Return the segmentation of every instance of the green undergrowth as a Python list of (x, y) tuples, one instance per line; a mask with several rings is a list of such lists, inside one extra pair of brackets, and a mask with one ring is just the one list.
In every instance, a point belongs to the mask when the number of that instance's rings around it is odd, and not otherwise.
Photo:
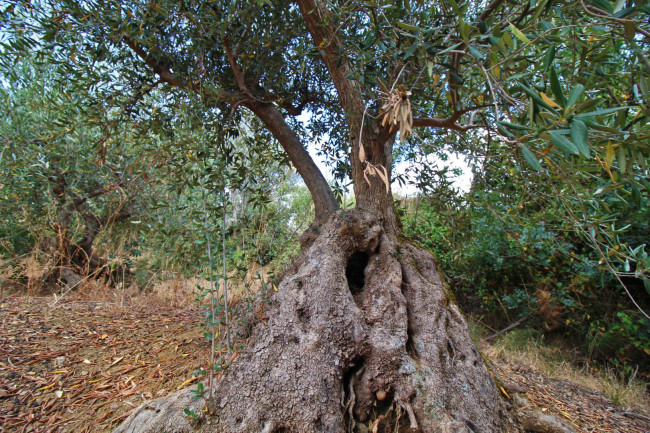
[[(434, 255), (439, 270), (458, 304), (466, 314), (483, 317), (483, 323), (495, 329), (502, 329), (523, 317), (528, 317), (522, 326), (537, 329), (540, 337), (548, 338), (559, 335), (576, 346), (589, 362), (598, 363), (604, 368), (614, 368), (626, 377), (650, 378), (650, 323), (632, 303), (615, 275), (608, 271), (606, 264), (588, 242), (573, 229), (574, 222), (566, 221), (557, 209), (525, 202), (515, 193), (511, 197), (478, 192), (442, 204), (427, 196), (401, 200), (399, 211), (405, 236)], [(627, 212), (626, 222), (638, 228), (617, 233), (619, 245), (640, 245), (648, 239), (648, 208), (643, 206)], [(650, 299), (641, 279), (623, 277), (626, 288), (642, 306), (647, 306)], [(637, 271), (644, 264), (639, 257)], [(612, 259), (620, 247), (610, 254)]]

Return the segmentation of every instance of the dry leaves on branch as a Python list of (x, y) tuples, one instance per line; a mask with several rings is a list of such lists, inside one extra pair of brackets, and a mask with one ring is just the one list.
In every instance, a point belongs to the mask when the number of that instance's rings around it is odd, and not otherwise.
[(372, 176), (376, 175), (380, 177), (386, 188), (386, 192), (388, 193), (390, 184), (389, 185), (388, 175), (387, 171), (385, 167), (381, 165), (375, 166), (368, 162), (367, 162), (366, 166), (364, 170), (364, 178), (370, 187), (371, 184), (369, 180), (368, 175)]
[(399, 85), (399, 88), (389, 92), (382, 92), (382, 98), (384, 102), (380, 112), (380, 117), (383, 116), (382, 121), (382, 127), (390, 126), (391, 131), (399, 127), (400, 132), (400, 139), (404, 139), (412, 132), (413, 119), (410, 99), (411, 91), (407, 91), (403, 85)]

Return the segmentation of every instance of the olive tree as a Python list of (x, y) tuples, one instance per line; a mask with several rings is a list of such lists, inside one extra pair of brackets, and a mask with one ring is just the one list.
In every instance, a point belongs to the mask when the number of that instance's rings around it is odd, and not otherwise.
[[(125, 92), (148, 85), (169, 89), (170, 98), (196, 98), (228, 126), (247, 112), (259, 119), (259, 131), (275, 138), (309, 189), (315, 208), (315, 221), (302, 237), (302, 252), (282, 280), (262, 320), (253, 329), (248, 344), (216, 385), (205, 423), (194, 427), (183, 417), (183, 409), (200, 408), (184, 393), (139, 408), (119, 431), (290, 431), (309, 432), (362, 431), (369, 418), (376, 423), (393, 410), (402, 425), (423, 431), (515, 431), (519, 430), (470, 336), (465, 319), (440, 276), (432, 255), (403, 237), (390, 191), (394, 157), (415, 157), (433, 143), (445, 142), (488, 159), (492, 143), (546, 176), (586, 166), (611, 173), (613, 182), (635, 182), (631, 176), (616, 177), (612, 170), (614, 159), (646, 174), (642, 161), (647, 150), (647, 78), (650, 66), (646, 57), (648, 8), (640, 2), (597, 0), (587, 2), (482, 0), (461, 2), (296, 0), (198, 1), (141, 0), (133, 2), (53, 0), (8, 8), (13, 39), (6, 50), (45, 47), (69, 78), (82, 86), (107, 81)], [(357, 207), (341, 211), (332, 189), (305, 147), (316, 142), (320, 153), (327, 156), (339, 183), (352, 182)]]

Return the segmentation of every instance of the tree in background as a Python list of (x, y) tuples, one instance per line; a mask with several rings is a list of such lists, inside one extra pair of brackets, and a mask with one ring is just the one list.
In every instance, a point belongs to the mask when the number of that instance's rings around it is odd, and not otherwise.
[[(53, 261), (43, 277), (55, 277), (75, 287), (83, 277), (109, 275), (118, 271), (95, 251), (95, 241), (106, 229), (132, 216), (137, 206), (139, 192), (145, 182), (142, 177), (146, 157), (140, 145), (144, 137), (137, 137), (137, 132), (120, 120), (121, 112), (94, 113), (85, 106), (85, 101), (63, 82), (58, 82), (50, 67), (25, 60), (15, 64), (12, 73), (3, 74), (5, 81), (0, 91), (5, 109), (0, 134), (3, 143), (0, 206), (3, 224), (4, 252), (16, 255), (52, 251)], [(106, 146), (113, 142), (122, 143), (118, 151), (106, 154)], [(105, 117), (103, 122), (95, 115)]]
[[(315, 222), (302, 238), (303, 251), (285, 276), (266, 313), (269, 320), (255, 327), (248, 346), (216, 386), (208, 429), (216, 431), (343, 431), (398, 410), (407, 414), (400, 420), (424, 431), (517, 431), (467, 330), (465, 320), (439, 278), (432, 255), (402, 237), (390, 192), (394, 152), (426, 153), (426, 145), (406, 145), (417, 132), (423, 143), (458, 132), (464, 137), (449, 140), (457, 149), (492, 159), (492, 147), (526, 161), (532, 169), (551, 176), (540, 181), (555, 182), (558, 175), (602, 169), (616, 187), (639, 188), (639, 177), (647, 176), (646, 78), (650, 71), (646, 57), (648, 7), (633, 1), (559, 2), (548, 0), (521, 5), (502, 0), (488, 2), (386, 2), (342, 3), (330, 1), (299, 0), (295, 2), (136, 2), (130, 3), (55, 1), (7, 8), (13, 40), (4, 47), (8, 51), (42, 46), (80, 90), (96, 80), (126, 92), (145, 86), (161, 86), (169, 91), (169, 100), (193, 98), (222, 121), (214, 127), (224, 132), (247, 111), (259, 118), (258, 134), (272, 134), (305, 182), (315, 204)], [(190, 428), (181, 414), (188, 399), (161, 402), (160, 411), (137, 410), (124, 428), (148, 431)], [(309, 139), (320, 143), (320, 151), (329, 157), (340, 182), (348, 178), (353, 185), (357, 208), (341, 212), (333, 193), (304, 146)], [(310, 114), (305, 123), (296, 118), (303, 112)]]

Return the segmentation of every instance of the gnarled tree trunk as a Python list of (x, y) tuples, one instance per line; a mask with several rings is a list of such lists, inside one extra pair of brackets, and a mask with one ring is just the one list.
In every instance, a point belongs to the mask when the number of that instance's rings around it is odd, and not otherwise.
[[(58, 205), (57, 218), (53, 226), (56, 237), (56, 269), (58, 269), (58, 280), (70, 287), (77, 287), (85, 277), (104, 275), (112, 279), (113, 275), (123, 275), (124, 269), (120, 268), (121, 272), (117, 273), (113, 270), (109, 269), (105, 260), (97, 256), (94, 250), (93, 245), (101, 230), (113, 223), (125, 220), (132, 217), (134, 202), (125, 200), (119, 203), (116, 209), (112, 212), (108, 211), (105, 216), (99, 217), (91, 210), (90, 199), (104, 195), (116, 190), (122, 190), (126, 184), (119, 173), (114, 174), (118, 180), (115, 184), (99, 186), (81, 193), (73, 191), (69, 186), (65, 174), (58, 169), (57, 175), (50, 178), (52, 194)], [(75, 212), (83, 223), (83, 235), (80, 240), (75, 242), (73, 238), (74, 232), (70, 227)]]
[[(394, 130), (376, 121), (368, 121), (359, 82), (347, 78), (352, 70), (340, 47), (336, 19), (322, 1), (298, 0), (298, 4), (308, 30), (321, 55), (336, 88), (350, 134), (350, 163), (357, 208), (346, 212), (338, 210), (335, 199), (325, 179), (275, 103), (254, 96), (245, 70), (238, 65), (237, 52), (226, 39), (223, 46), (238, 86), (240, 103), (255, 113), (281, 145), (306, 184), (314, 200), (316, 225), (308, 233), (300, 256), (281, 281), (266, 314), (269, 320), (256, 324), (247, 347), (232, 364), (212, 392), (216, 396), (203, 421), (196, 426), (184, 415), (185, 408), (204, 415), (205, 401), (193, 401), (191, 389), (139, 407), (116, 432), (178, 432), (195, 431), (232, 433), (245, 432), (366, 432), (371, 421), (385, 431), (387, 422), (404, 430), (431, 432), (518, 432), (470, 336), (466, 322), (444, 286), (431, 255), (403, 239), (396, 217), (390, 187)], [(165, 81), (177, 86), (185, 85), (131, 42), (127, 42)]]
[(374, 212), (359, 208), (352, 211), (335, 213), (320, 229), (317, 238), (302, 254), (281, 282), (267, 313), (268, 319), (255, 327), (248, 346), (229, 368), (212, 393), (216, 396), (206, 421), (193, 426), (182, 411), (187, 408), (201, 414), (206, 401), (192, 401), (190, 390), (138, 408), (116, 432), (206, 431), (215, 432), (329, 432), (362, 431), (362, 424), (392, 412), (391, 422), (426, 432), (498, 432), (517, 431), (470, 336), (464, 318), (450, 296), (436, 269), (433, 257), (427, 252), (399, 238), (397, 230)]

